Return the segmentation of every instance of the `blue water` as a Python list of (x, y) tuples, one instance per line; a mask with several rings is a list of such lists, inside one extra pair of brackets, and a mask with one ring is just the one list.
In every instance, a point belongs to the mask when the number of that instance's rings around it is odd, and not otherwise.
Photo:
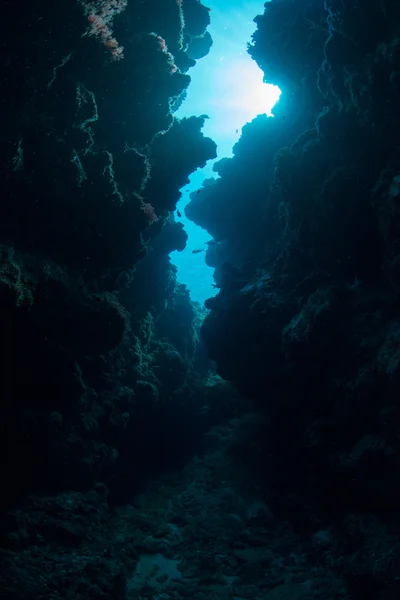
[[(204, 135), (211, 137), (217, 144), (218, 159), (232, 156), (232, 148), (238, 139), (243, 125), (262, 113), (270, 114), (271, 109), (278, 99), (279, 89), (263, 83), (263, 73), (247, 53), (246, 46), (255, 28), (254, 17), (264, 12), (264, 1), (211, 0), (204, 3), (210, 8), (211, 23), (209, 30), (214, 42), (209, 54), (198, 61), (196, 65), (189, 73), (192, 79), (185, 101), (176, 114), (178, 118), (205, 114), (209, 116), (203, 129)], [(182, 252), (172, 252), (171, 259), (178, 269), (178, 281), (187, 285), (193, 300), (202, 303), (217, 292), (212, 286), (213, 280), (213, 270), (204, 263), (205, 252), (193, 254), (192, 251), (204, 248), (210, 237), (202, 228), (196, 226), (185, 218), (184, 208), (189, 200), (189, 193), (199, 188), (205, 178), (217, 176), (212, 170), (215, 159), (208, 162), (205, 168), (199, 170), (190, 177), (190, 183), (181, 190), (182, 197), (177, 207), (181, 214), (181, 218), (175, 215), (176, 220), (183, 222), (189, 237), (186, 249)]]

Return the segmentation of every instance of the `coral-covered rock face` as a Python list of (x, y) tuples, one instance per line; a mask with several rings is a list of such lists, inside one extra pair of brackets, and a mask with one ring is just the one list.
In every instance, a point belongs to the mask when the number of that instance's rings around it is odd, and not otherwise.
[[(25, 2), (18, 9), (8, 4), (4, 18), (8, 28), (2, 35), (5, 58), (1, 67), (5, 85), (0, 116), (3, 134), (0, 142), (3, 210), (0, 225), (0, 298), (3, 358), (8, 367), (1, 430), (7, 430), (4, 452), (8, 455), (1, 502), (7, 504), (26, 491), (88, 486), (97, 478), (114, 482), (109, 491), (119, 494), (121, 476), (126, 490), (137, 479), (132, 465), (128, 484), (119, 463), (136, 454), (143, 441), (137, 432), (145, 427), (132, 418), (136, 406), (148, 402), (142, 421), (152, 422), (164, 401), (185, 383), (195, 355), (195, 315), (186, 290), (178, 285), (167, 255), (173, 250), (185, 248), (186, 234), (171, 216), (188, 176), (215, 155), (215, 143), (202, 135), (203, 117), (177, 120), (171, 110), (181, 102), (191, 78), (186, 71), (196, 63), (187, 52), (191, 43), (205, 35), (210, 13), (199, 1), (189, 0), (183, 4), (174, 0), (79, 0), (72, 6)], [(17, 49), (15, 43), (23, 35), (24, 43)], [(127, 441), (133, 438), (137, 440), (128, 450)]]
[[(245, 126), (232, 158), (222, 160), (214, 166), (220, 177), (193, 195), (185, 213), (214, 236), (205, 258), (214, 268), (219, 294), (205, 303), (210, 311), (201, 329), (211, 358), (217, 362), (217, 372), (251, 395), (271, 419), (271, 431), (265, 435), (278, 485), (287, 493), (283, 506), (291, 493), (328, 511), (371, 510), (380, 514), (385, 508), (392, 512), (400, 498), (399, 490), (394, 484), (400, 459), (398, 442), (399, 379), (397, 297), (400, 290), (399, 151), (400, 118), (399, 114), (398, 61), (400, 5), (389, 1), (367, 5), (361, 2), (272, 0), (256, 20), (257, 26), (249, 51), (264, 71), (267, 81), (280, 85), (283, 92), (273, 119), (261, 116)], [(381, 415), (389, 410), (397, 414), (391, 425)], [(316, 499), (316, 480), (320, 490)]]

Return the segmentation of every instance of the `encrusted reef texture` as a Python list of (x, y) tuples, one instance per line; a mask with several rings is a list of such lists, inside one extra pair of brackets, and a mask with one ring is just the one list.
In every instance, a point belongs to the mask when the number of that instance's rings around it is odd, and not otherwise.
[[(300, 528), (315, 526), (318, 519), (337, 520), (350, 545), (363, 545), (369, 526), (359, 518), (357, 535), (346, 519), (350, 513), (378, 516), (395, 532), (399, 528), (400, 406), (400, 315), (399, 311), (400, 273), (400, 4), (393, 1), (371, 2), (339, 0), (312, 1), (272, 0), (256, 20), (258, 26), (248, 50), (264, 71), (267, 81), (279, 85), (283, 93), (273, 118), (261, 116), (245, 127), (231, 159), (221, 160), (214, 168), (221, 178), (206, 181), (187, 207), (187, 216), (210, 232), (214, 239), (208, 249), (206, 259), (214, 268), (219, 294), (205, 303), (210, 310), (201, 332), (220, 375), (254, 398), (259, 410), (270, 419), (262, 435), (265, 453), (265, 472), (272, 480), (275, 509), (291, 516)], [(373, 566), (365, 554), (355, 567), (341, 558), (355, 592), (366, 598), (395, 598), (399, 593), (398, 584), (384, 575), (386, 566)], [(398, 550), (388, 545), (387, 550), (399, 557)]]
[[(194, 446), (185, 419), (198, 409), (188, 400), (194, 389), (187, 391), (188, 402), (181, 408), (172, 398), (190, 380), (195, 386), (196, 368), (206, 374), (209, 366), (202, 352), (197, 365), (197, 329), (202, 317), (200, 307), (192, 307), (186, 287), (178, 284), (167, 253), (185, 248), (186, 232), (170, 217), (189, 174), (215, 156), (215, 143), (201, 134), (204, 116), (177, 120), (172, 109), (181, 102), (191, 78), (186, 71), (196, 63), (188, 54), (189, 45), (203, 36), (209, 22), (209, 11), (196, 0), (186, 0), (184, 9), (174, 0), (86, 0), (56, 3), (42, 2), (6, 3), (2, 36), (5, 51), (2, 63), (1, 144), (2, 212), (0, 222), (0, 295), (3, 374), (1, 414), (3, 457), (1, 506), (8, 507), (27, 493), (70, 489), (88, 489), (100, 478), (118, 498), (130, 493), (165, 462), (179, 458), (175, 445)], [(141, 454), (149, 446), (154, 456), (145, 469), (140, 468)]]

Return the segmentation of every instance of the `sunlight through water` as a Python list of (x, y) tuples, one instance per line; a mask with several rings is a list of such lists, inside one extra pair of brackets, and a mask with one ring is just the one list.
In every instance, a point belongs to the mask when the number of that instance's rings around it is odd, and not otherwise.
[[(196, 66), (189, 71), (192, 80), (187, 93), (187, 98), (175, 115), (180, 118), (195, 115), (207, 114), (209, 118), (205, 123), (203, 134), (212, 138), (217, 144), (218, 159), (232, 156), (232, 147), (239, 139), (242, 127), (258, 115), (264, 113), (271, 116), (271, 110), (279, 99), (280, 91), (277, 87), (263, 82), (263, 73), (247, 53), (247, 45), (256, 26), (253, 20), (256, 15), (264, 13), (264, 1), (222, 0), (203, 1), (210, 9), (211, 24), (208, 29), (214, 42), (208, 55), (197, 61)], [(215, 160), (208, 162), (204, 169), (200, 169), (190, 177), (190, 183), (181, 190), (183, 196), (178, 205), (181, 216), (175, 215), (176, 220), (183, 222), (189, 237), (186, 249), (182, 252), (172, 252), (171, 259), (178, 269), (178, 281), (187, 285), (192, 299), (201, 303), (218, 291), (213, 288), (212, 269), (205, 264), (204, 255), (206, 243), (211, 238), (206, 232), (186, 219), (184, 213), (184, 208), (189, 200), (189, 193), (200, 187), (204, 179), (218, 176), (211, 170)], [(193, 250), (204, 250), (193, 255)]]

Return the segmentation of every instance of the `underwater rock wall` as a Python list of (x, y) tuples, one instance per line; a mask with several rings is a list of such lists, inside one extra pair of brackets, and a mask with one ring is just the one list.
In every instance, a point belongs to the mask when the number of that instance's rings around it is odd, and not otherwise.
[[(7, 506), (27, 492), (90, 488), (94, 481), (102, 479), (119, 498), (152, 474), (141, 470), (139, 455), (150, 447), (154, 469), (176, 452), (172, 441), (181, 438), (184, 446), (192, 443), (185, 431), (184, 416), (172, 434), (172, 396), (195, 371), (196, 322), (201, 322), (190, 303), (188, 292), (178, 284), (167, 253), (185, 247), (185, 235), (169, 216), (190, 173), (215, 155), (215, 144), (201, 133), (203, 118), (176, 120), (171, 112), (182, 100), (190, 80), (187, 70), (196, 63), (186, 51), (205, 34), (210, 12), (197, 1), (164, 1), (84, 0), (56, 4), (45, 0), (6, 5), (2, 22), (3, 42), (0, 157), (2, 188), (2, 213), (0, 223), (0, 298), (4, 397), (1, 415), (3, 470), (1, 504)], [(129, 464), (129, 473), (123, 472), (121, 461)], [(170, 308), (178, 303), (182, 315)], [(203, 357), (201, 369), (207, 371)]]
[(302, 526), (316, 518), (345, 514), (353, 510), (395, 518), (400, 495), (396, 482), (400, 463), (399, 348), (399, 180), (400, 6), (390, 0), (374, 3), (340, 0), (295, 3), (291, 0), (271, 0), (260, 18), (249, 50), (266, 74), (267, 81), (280, 85), (283, 93), (273, 118), (260, 116), (245, 127), (231, 159), (224, 159), (214, 166), (222, 178), (207, 182), (187, 207), (187, 215), (210, 232), (214, 239), (207, 252), (207, 260), (215, 269), (218, 296), (205, 301), (210, 311), (201, 329), (211, 358), (217, 362), (217, 372), (253, 398), (271, 420), (264, 434), (266, 469), (278, 508)]

